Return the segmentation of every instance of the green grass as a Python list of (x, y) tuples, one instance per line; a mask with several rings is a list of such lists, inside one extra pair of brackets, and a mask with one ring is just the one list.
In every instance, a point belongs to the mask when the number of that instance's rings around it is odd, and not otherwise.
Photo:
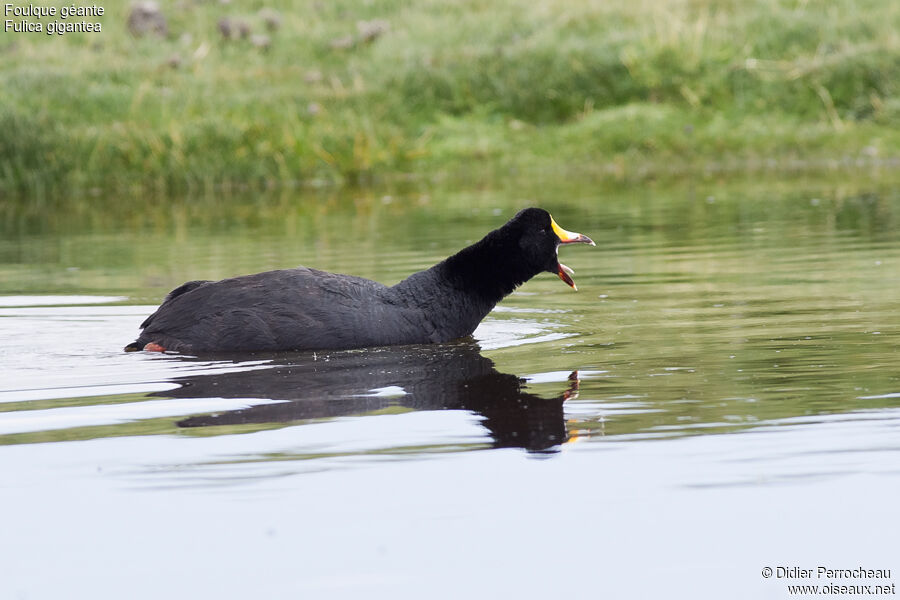
[[(233, 2), (162, 0), (170, 31), (166, 38), (133, 38), (126, 29), (128, 3), (107, 3), (101, 33), (56, 35), (3, 33), (0, 42), (0, 194), (30, 197), (99, 189), (132, 192), (366, 182), (410, 174), (470, 176), (474, 172), (589, 169), (624, 178), (691, 173), (704, 170), (811, 169), (896, 160), (900, 151), (900, 3), (884, 0), (786, 1), (618, 0), (557, 3), (507, 0), (492, 3), (394, 0), (368, 2), (284, 0)], [(269, 49), (256, 48), (249, 40), (224, 41), (215, 24), (221, 17), (244, 18), (255, 33), (271, 36)], [(384, 19), (390, 28), (374, 41), (339, 50), (332, 41), (357, 32), (357, 21)], [(282, 15), (279, 30), (266, 33), (260, 10), (275, 9)]]

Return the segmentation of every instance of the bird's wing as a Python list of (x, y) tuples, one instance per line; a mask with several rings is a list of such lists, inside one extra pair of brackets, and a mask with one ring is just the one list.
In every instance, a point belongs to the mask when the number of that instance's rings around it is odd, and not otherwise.
[(167, 339), (188, 350), (263, 350), (354, 347), (399, 343), (427, 342), (427, 328), (420, 310), (391, 304), (389, 288), (370, 280), (300, 267), (295, 269), (273, 271), (214, 282), (204, 282), (170, 295), (157, 312), (148, 319), (142, 336), (158, 338), (165, 348)]

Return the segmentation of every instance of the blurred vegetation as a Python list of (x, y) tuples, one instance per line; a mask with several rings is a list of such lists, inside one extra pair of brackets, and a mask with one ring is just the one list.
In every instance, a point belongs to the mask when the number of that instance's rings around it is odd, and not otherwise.
[(42, 34), (4, 33), (0, 47), (0, 194), (35, 198), (65, 191), (117, 190), (138, 193), (369, 182), (411, 173), (468, 177), (477, 172), (529, 173), (572, 168), (627, 178), (713, 171), (815, 170), (861, 164), (896, 164), (900, 139), (900, 5), (890, 0), (763, 0), (752, 2), (697, 0), (577, 0), (565, 3), (502, 0), (498, 2), (255, 0), (225, 3), (209, 0), (164, 0), (158, 4), (168, 24), (165, 36), (129, 33), (129, 2), (106, 4), (100, 33)]

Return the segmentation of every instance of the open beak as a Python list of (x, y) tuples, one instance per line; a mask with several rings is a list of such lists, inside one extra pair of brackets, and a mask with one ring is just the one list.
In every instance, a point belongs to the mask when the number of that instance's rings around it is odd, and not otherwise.
[(561, 263), (558, 263), (558, 277), (577, 292), (577, 287), (574, 282), (571, 276), (574, 275), (574, 271), (570, 268), (566, 266)]
[[(552, 229), (559, 239), (561, 244), (581, 243), (585, 243), (592, 246), (596, 246), (595, 242), (588, 237), (582, 234), (568, 231), (561, 228), (551, 217), (551, 225)], [(558, 262), (558, 275), (561, 280), (577, 291), (577, 288), (571, 276), (575, 273), (572, 269)]]

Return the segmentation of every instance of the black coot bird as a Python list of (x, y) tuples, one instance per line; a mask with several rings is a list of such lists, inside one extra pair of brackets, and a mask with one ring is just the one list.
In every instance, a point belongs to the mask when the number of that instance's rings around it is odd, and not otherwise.
[(216, 281), (190, 281), (171, 291), (158, 309), (141, 324), (142, 334), (124, 350), (174, 351), (183, 353), (342, 349), (401, 344), (441, 343), (469, 335), (501, 299), (542, 271), (554, 273), (575, 289), (570, 269), (557, 261), (558, 245), (580, 242), (595, 245), (589, 237), (560, 228), (545, 209), (525, 208), (503, 226), (441, 262), (390, 287), (364, 278), (326, 272), (304, 267), (259, 273)]

